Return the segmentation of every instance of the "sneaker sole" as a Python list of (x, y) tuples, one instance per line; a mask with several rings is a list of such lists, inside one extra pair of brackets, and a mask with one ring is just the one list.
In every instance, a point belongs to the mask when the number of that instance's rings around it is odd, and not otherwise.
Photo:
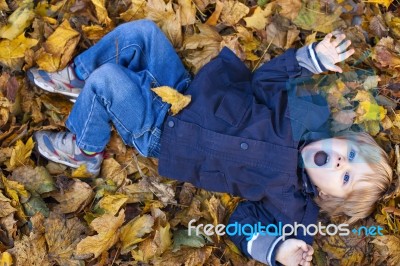
[(41, 82), (37, 77), (36, 79), (32, 73), (28, 71), (27, 74), (30, 81), (35, 85), (46, 91), (53, 93), (56, 93), (64, 95), (71, 97), (76, 98), (80, 95), (79, 94), (67, 92), (59, 90), (54, 89), (52, 86), (50, 86), (46, 83)]

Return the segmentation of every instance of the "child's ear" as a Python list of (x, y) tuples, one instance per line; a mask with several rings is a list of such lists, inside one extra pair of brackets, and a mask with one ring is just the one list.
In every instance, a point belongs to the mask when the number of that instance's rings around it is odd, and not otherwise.
[(323, 200), (327, 200), (329, 197), (329, 195), (324, 192), (320, 190), (319, 193), (319, 197)]

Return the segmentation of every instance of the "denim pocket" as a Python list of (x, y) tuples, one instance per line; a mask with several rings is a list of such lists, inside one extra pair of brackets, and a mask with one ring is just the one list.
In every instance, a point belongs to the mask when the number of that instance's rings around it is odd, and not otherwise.
[(249, 95), (242, 93), (231, 91), (226, 93), (218, 107), (215, 113), (215, 116), (223, 120), (233, 126), (238, 127), (243, 119), (250, 103), (250, 99)]

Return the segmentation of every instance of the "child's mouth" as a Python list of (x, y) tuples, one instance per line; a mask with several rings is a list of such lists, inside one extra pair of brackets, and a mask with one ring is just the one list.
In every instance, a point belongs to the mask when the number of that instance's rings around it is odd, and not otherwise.
[(329, 157), (327, 153), (323, 151), (318, 151), (314, 156), (314, 161), (317, 166), (322, 166), (328, 163), (329, 159)]

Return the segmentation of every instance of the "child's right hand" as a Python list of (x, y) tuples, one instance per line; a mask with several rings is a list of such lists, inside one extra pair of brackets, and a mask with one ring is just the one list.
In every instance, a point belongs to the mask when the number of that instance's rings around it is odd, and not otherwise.
[(284, 265), (291, 266), (303, 265), (304, 266), (311, 266), (312, 255), (314, 251), (312, 247), (301, 240), (295, 239), (287, 239), (280, 245), (277, 251), (276, 256), (276, 260)]
[(325, 37), (321, 42), (319, 42), (315, 48), (315, 52), (316, 52), (319, 59), (326, 69), (337, 72), (342, 73), (342, 69), (338, 66), (334, 65), (337, 63), (343, 61), (349, 57), (355, 52), (354, 49), (347, 50), (351, 44), (350, 40), (343, 42), (346, 38), (345, 34), (336, 35), (334, 40), (330, 40), (334, 36), (333, 33), (328, 33)]

